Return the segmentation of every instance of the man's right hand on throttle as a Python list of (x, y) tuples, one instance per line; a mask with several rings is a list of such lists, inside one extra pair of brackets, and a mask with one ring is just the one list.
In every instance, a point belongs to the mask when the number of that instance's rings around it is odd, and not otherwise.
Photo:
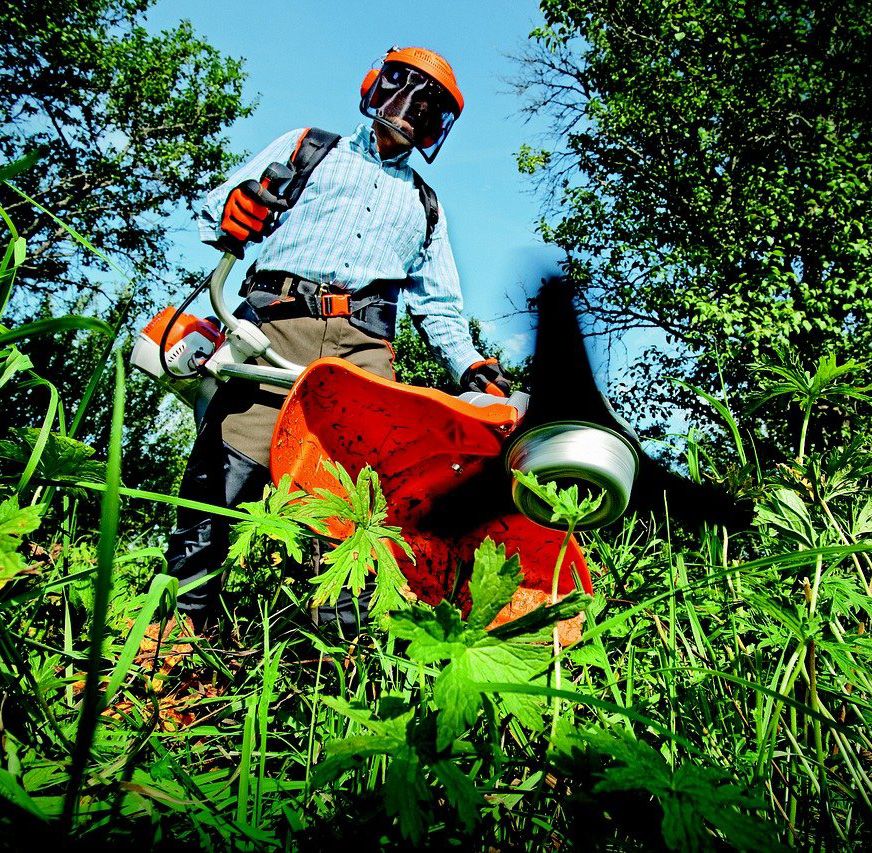
[(460, 380), (461, 387), (466, 390), (490, 394), (496, 396), (508, 397), (511, 393), (511, 386), (496, 358), (489, 358), (471, 365), (464, 373)]
[(218, 241), (218, 246), (232, 253), (239, 259), (243, 257), (245, 245), (249, 242), (260, 242), (265, 234), (266, 223), (271, 213), (270, 209), (258, 201), (261, 185), (255, 180), (251, 179), (242, 183), (232, 190), (225, 203), (220, 227), (224, 233)]

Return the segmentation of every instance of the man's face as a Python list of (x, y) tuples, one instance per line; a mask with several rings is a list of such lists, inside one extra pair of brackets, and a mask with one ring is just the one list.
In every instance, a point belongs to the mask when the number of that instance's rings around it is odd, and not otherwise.
[(451, 99), (440, 85), (423, 73), (400, 63), (386, 63), (378, 79), (370, 99), (370, 105), (375, 111), (378, 118), (395, 129), (410, 144), (425, 146), (430, 145), (442, 132), (444, 115)]

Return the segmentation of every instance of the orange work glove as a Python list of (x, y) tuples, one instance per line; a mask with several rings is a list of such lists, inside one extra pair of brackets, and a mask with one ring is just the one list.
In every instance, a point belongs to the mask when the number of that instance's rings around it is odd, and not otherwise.
[(225, 204), (220, 226), (225, 235), (219, 240), (219, 245), (241, 258), (243, 254), (245, 244), (249, 242), (259, 242), (263, 239), (267, 221), (271, 213), (270, 209), (258, 201), (258, 194), (262, 189), (256, 180), (249, 180), (242, 183), (231, 192)]

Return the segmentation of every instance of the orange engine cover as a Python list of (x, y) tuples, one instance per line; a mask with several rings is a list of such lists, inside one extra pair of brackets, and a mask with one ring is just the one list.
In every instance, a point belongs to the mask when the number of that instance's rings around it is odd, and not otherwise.
[[(433, 605), (450, 595), (464, 608), (469, 602), (466, 582), (476, 548), (486, 536), (506, 546), (507, 555), (519, 554), (526, 587), (550, 593), (553, 570), (564, 534), (536, 525), (515, 510), (510, 497), (510, 480), (502, 465), (503, 444), (519, 423), (516, 409), (506, 405), (477, 407), (439, 391), (405, 385), (378, 377), (340, 359), (324, 358), (311, 364), (292, 388), (278, 417), (273, 438), (270, 473), (276, 483), (288, 472), (297, 487), (309, 492), (318, 487), (337, 492), (338, 484), (321, 466), (322, 458), (341, 463), (354, 478), (367, 463), (377, 472), (389, 507), (388, 523), (399, 526), (416, 555), (415, 565), (399, 554), (400, 565), (417, 597)], [(574, 564), (586, 592), (592, 592), (589, 574), (581, 550), (573, 538), (561, 569), (560, 595), (574, 590), (570, 564)], [(339, 537), (349, 532), (334, 522), (330, 533)]]

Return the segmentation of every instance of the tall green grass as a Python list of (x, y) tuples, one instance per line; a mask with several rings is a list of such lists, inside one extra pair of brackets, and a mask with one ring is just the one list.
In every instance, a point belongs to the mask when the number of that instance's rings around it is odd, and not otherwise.
[[(755, 525), (749, 530), (686, 529), (633, 516), (585, 541), (597, 595), (580, 594), (490, 633), (484, 628), (517, 584), (524, 566), (486, 542), (475, 561), (473, 610), (406, 604), (381, 621), (344, 634), (335, 626), (313, 627), (308, 608), (313, 588), (297, 560), (315, 533), (298, 522), (317, 510), (312, 498), (276, 491), (259, 504), (222, 512), (241, 526), (218, 632), (194, 638), (174, 612), (178, 583), (163, 573), (158, 543), (119, 540), (118, 518), (132, 502), (202, 506), (119, 483), (126, 369), (114, 353), (119, 331), (89, 318), (62, 318), (0, 333), (0, 395), (23, 386), (45, 392), (46, 411), (26, 442), (0, 442), (0, 799), (0, 835), (11, 844), (38, 841), (230, 849), (320, 849), (343, 842), (382, 848), (546, 849), (570, 846), (608, 849), (859, 848), (869, 841), (872, 786), (870, 598), (872, 513), (868, 435), (823, 450), (808, 446), (808, 426), (821, 400), (846, 399), (865, 406), (864, 367), (820, 363), (808, 371), (788, 359), (760, 372), (768, 400), (787, 395), (802, 413), (804, 428), (794, 459), (773, 470), (745, 469), (758, 506)], [(62, 328), (106, 337), (105, 356), (80, 400), (62, 400), (17, 346)], [(111, 441), (98, 468), (71, 434), (100, 382), (114, 384)], [(27, 249), (4, 214), (10, 239), (0, 267), (4, 301)], [(554, 644), (554, 620), (584, 611), (582, 640), (565, 650)], [(359, 499), (377, 477), (350, 486), (346, 512), (370, 532), (380, 529)], [(708, 394), (734, 442), (738, 466), (750, 452), (731, 408)], [(98, 500), (103, 506), (98, 530), (77, 524), (77, 500)], [(708, 454), (690, 437), (690, 470), (701, 476)], [(578, 497), (543, 488), (542, 495), (582, 512)], [(162, 650), (153, 643), (157, 625), (170, 632)]]

